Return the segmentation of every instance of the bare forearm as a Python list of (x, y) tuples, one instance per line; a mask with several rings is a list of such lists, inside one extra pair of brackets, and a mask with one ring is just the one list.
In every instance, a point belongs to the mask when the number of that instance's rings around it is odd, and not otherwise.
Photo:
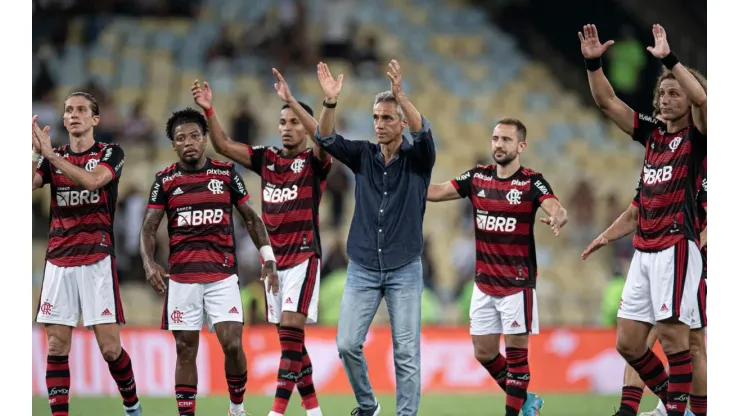
[(317, 155), (320, 161), (324, 161), (327, 159), (328, 155), (325, 150), (321, 148), (316, 138), (314, 133), (316, 130), (319, 123), (304, 109), (293, 96), (287, 103), (297, 116), (299, 120), (306, 130), (311, 133), (309, 136), (313, 143), (316, 145), (315, 150), (318, 149)]
[(265, 246), (270, 246), (269, 236), (264, 223), (258, 214), (246, 203), (244, 203), (236, 207), (245, 221), (246, 227), (252, 241), (258, 249)]
[(396, 99), (402, 110), (407, 120), (409, 128), (411, 132), (417, 132), (422, 130), (422, 118), (420, 113), (410, 101), (405, 94), (399, 94)]
[(152, 230), (151, 229), (143, 228), (140, 235), (140, 254), (145, 268), (151, 264), (155, 263), (154, 256), (155, 256), (156, 240), (156, 229)]
[(230, 139), (220, 123), (215, 112), (208, 117), (206, 117), (209, 129), (209, 138), (216, 152), (233, 160), (243, 165), (248, 166), (252, 163), (245, 149), (244, 153), (237, 150), (236, 142)]
[(707, 102), (707, 95), (700, 83), (696, 79), (681, 63), (677, 63), (671, 70), (677, 81), (682, 88), (690, 102), (695, 106), (702, 107)]
[[(318, 124), (318, 128), (319, 134), (323, 137), (327, 137), (331, 135), (334, 130), (335, 126), (335, 108), (329, 108), (323, 107)], [(332, 103), (336, 104), (336, 99), (328, 99), (327, 97), (326, 102), (328, 103)]]
[(617, 98), (616, 94), (612, 86), (611, 86), (602, 69), (600, 69), (593, 71), (587, 71), (589, 84), (592, 95), (595, 101), (599, 107), (604, 108), (608, 107), (610, 101)]
[(62, 157), (56, 154), (49, 155), (48, 159), (51, 164), (62, 172), (62, 174), (66, 176), (80, 186), (87, 190), (92, 191), (100, 188), (102, 184), (96, 176), (84, 169), (74, 165)]
[(631, 215), (630, 211), (626, 211), (621, 214), (619, 218), (612, 223), (601, 235), (609, 241), (618, 240), (634, 232), (637, 226), (638, 220)]

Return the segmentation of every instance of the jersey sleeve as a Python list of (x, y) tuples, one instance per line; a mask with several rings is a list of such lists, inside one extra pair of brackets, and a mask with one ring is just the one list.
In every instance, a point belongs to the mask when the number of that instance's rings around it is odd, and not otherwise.
[(45, 157), (41, 156), (37, 163), (36, 172), (41, 176), (42, 180), (42, 186), (46, 184), (51, 182), (51, 165), (49, 161)]
[(121, 175), (124, 163), (125, 157), (123, 149), (119, 146), (107, 146), (103, 151), (103, 155), (98, 164), (104, 166), (110, 170), (113, 175), (113, 179), (119, 179)]
[(698, 200), (699, 204), (703, 207), (707, 207), (707, 177), (706, 162), (706, 158), (703, 164), (701, 185), (699, 189), (698, 196)]
[(533, 202), (538, 205), (542, 203), (545, 200), (551, 198), (557, 198), (554, 194), (550, 184), (548, 182), (541, 174), (536, 174), (531, 177), (532, 185), (532, 196)]
[(459, 195), (463, 198), (468, 198), (472, 195), (473, 181), (473, 174), (475, 169), (470, 169), (450, 181), (457, 191)]
[(632, 201), (632, 204), (637, 207), (639, 207), (640, 203), (640, 196), (642, 185), (642, 177), (638, 178), (638, 182), (637, 186), (635, 190), (636, 192), (634, 197)]
[(251, 165), (249, 169), (261, 176), (262, 169), (263, 165), (266, 148), (263, 146), (248, 146), (248, 150), (250, 155)]
[(231, 172), (230, 185), (230, 189), (231, 201), (233, 205), (239, 205), (249, 200), (250, 196), (247, 190), (243, 179), (236, 170), (235, 167), (232, 167)]
[(330, 171), (332, 167), (332, 157), (327, 154), (327, 159), (324, 161), (319, 160), (319, 158), (314, 154), (312, 161), (314, 170), (318, 176), (322, 180), (326, 180)]
[(149, 197), (147, 208), (152, 209), (159, 209), (164, 210), (166, 207), (166, 197), (165, 192), (163, 188), (162, 179), (159, 175), (157, 175), (152, 185)]
[(657, 128), (664, 126), (664, 124), (658, 120), (650, 116), (634, 111), (634, 129), (632, 137), (634, 141), (636, 141), (644, 146), (646, 146), (648, 140), (652, 132)]

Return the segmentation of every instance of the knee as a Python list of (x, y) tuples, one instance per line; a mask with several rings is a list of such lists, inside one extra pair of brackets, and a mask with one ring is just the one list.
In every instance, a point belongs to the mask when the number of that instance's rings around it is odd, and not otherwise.
[(693, 358), (703, 358), (705, 361), (707, 355), (705, 341), (703, 332), (696, 333), (692, 331), (690, 339), (690, 351)]
[(222, 346), (222, 349), (225, 356), (232, 357), (239, 355), (242, 350), (242, 343), (240, 337), (236, 337), (225, 340)]
[(645, 355), (646, 347), (643, 343), (642, 345), (631, 342), (624, 337), (618, 337), (617, 339), (616, 348), (619, 354), (627, 361), (632, 361), (637, 359)]
[(477, 361), (482, 364), (487, 363), (494, 359), (498, 354), (498, 350), (496, 347), (495, 349), (482, 343), (473, 341), (474, 355)]
[(69, 355), (71, 348), (71, 339), (69, 338), (57, 335), (53, 335), (49, 334), (48, 337), (48, 355), (53, 356), (65, 356)]
[(183, 360), (195, 360), (197, 356), (198, 345), (187, 340), (181, 339), (176, 341), (176, 350), (178, 359)]
[(106, 361), (110, 362), (114, 361), (120, 357), (122, 348), (120, 344), (116, 343), (106, 343), (100, 345), (100, 350), (103, 357)]
[(340, 357), (347, 355), (357, 355), (361, 352), (362, 348), (362, 342), (358, 340), (348, 337), (338, 335), (337, 340), (337, 346)]

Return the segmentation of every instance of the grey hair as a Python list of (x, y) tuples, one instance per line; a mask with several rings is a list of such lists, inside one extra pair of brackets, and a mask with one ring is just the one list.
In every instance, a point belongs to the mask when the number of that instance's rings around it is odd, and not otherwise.
[(392, 103), (396, 104), (396, 110), (400, 121), (403, 121), (405, 118), (403, 111), (392, 92), (393, 91), (385, 91), (379, 93), (375, 95), (373, 103), (374, 108), (378, 103), (385, 102)]

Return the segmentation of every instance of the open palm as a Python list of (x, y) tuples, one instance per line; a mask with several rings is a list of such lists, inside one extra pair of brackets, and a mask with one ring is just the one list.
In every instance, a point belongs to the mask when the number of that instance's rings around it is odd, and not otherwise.
[(670, 48), (667, 40), (667, 36), (665, 31), (663, 27), (658, 24), (654, 24), (652, 30), (654, 38), (655, 46), (648, 46), (647, 49), (652, 55), (659, 59), (666, 57), (670, 52)]
[(321, 62), (317, 65), (317, 73), (321, 87), (324, 93), (326, 98), (334, 98), (338, 97), (342, 87), (343, 78), (343, 74), (340, 74), (335, 80), (333, 77), (325, 63)]
[(599, 39), (597, 30), (595, 25), (591, 24), (588, 24), (583, 27), (583, 32), (579, 32), (578, 35), (580, 40), (582, 55), (587, 59), (593, 59), (600, 58), (606, 50), (609, 47), (615, 43), (612, 39), (602, 44)]

